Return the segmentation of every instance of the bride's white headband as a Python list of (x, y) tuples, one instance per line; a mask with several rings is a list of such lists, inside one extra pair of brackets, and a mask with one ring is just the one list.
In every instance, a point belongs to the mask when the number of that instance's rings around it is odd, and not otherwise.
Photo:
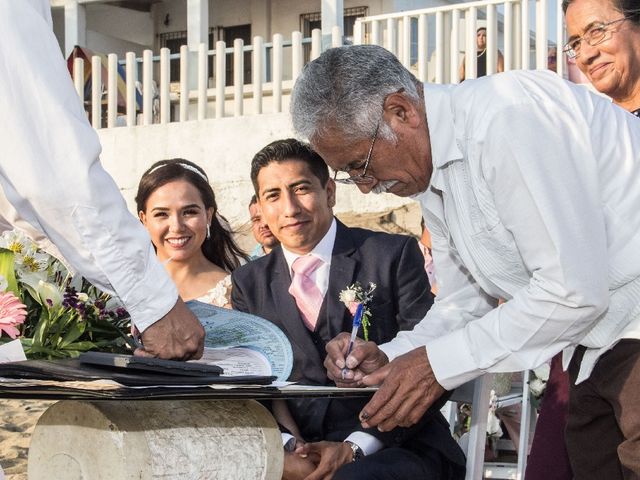
[(208, 183), (208, 179), (205, 174), (195, 167), (188, 164), (178, 162), (176, 163), (166, 163), (156, 166), (147, 173), (150, 174), (157, 170), (166, 166), (173, 165), (178, 165), (185, 169), (193, 172), (197, 174), (204, 180)]

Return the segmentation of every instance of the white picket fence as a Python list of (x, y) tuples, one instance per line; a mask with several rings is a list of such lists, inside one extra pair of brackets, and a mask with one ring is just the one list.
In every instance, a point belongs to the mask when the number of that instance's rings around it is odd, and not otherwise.
[[(102, 67), (100, 56), (92, 57), (90, 99), (84, 100), (94, 128), (141, 125), (282, 112), (294, 83), (303, 67), (306, 47), (309, 61), (317, 58), (321, 51), (321, 31), (314, 30), (310, 39), (304, 39), (299, 31), (293, 32), (289, 40), (276, 33), (269, 44), (260, 36), (254, 37), (252, 45), (246, 45), (238, 38), (229, 49), (225, 43), (219, 40), (211, 51), (202, 43), (196, 52), (189, 52), (187, 46), (182, 46), (179, 54), (170, 55), (169, 49), (162, 48), (158, 57), (147, 49), (139, 59), (131, 52), (127, 53), (124, 62), (126, 85), (126, 107), (119, 112), (117, 103), (118, 59), (115, 54), (108, 54), (107, 79), (101, 78)], [(530, 18), (530, 0), (488, 0), (384, 15), (359, 18), (355, 23), (353, 43), (382, 45), (392, 52), (423, 81), (456, 83), (462, 55), (466, 52), (466, 78), (476, 77), (476, 28), (481, 25), (487, 27), (487, 74), (495, 73), (499, 48), (503, 52), (505, 70), (536, 68), (547, 68), (547, 15), (549, 1), (553, 2), (559, 18), (555, 44), (562, 45), (564, 33), (560, 0), (534, 0), (536, 13), (535, 18)], [(82, 59), (76, 59), (74, 65), (74, 82), (79, 95), (83, 98), (85, 89), (84, 65)], [(251, 84), (243, 83), (245, 52), (251, 53)], [(180, 78), (170, 78), (170, 60), (180, 59)], [(343, 42), (341, 31), (336, 26), (332, 33), (332, 46), (340, 46)], [(234, 76), (232, 86), (226, 86), (226, 63), (231, 60)], [(566, 67), (564, 61), (558, 61), (557, 71), (562, 76)], [(213, 58), (214, 71), (211, 79), (208, 70), (209, 57)], [(136, 94), (142, 97), (141, 109), (136, 103)], [(535, 20), (535, 35), (530, 29)], [(139, 70), (143, 79), (138, 82)]]
[[(485, 0), (406, 12), (366, 17), (357, 20), (354, 29), (354, 44), (374, 44), (383, 46), (398, 56), (405, 67), (416, 70), (417, 77), (422, 81), (441, 83), (458, 83), (458, 67), (465, 52), (465, 78), (476, 78), (476, 31), (480, 26), (487, 27), (487, 74), (495, 73), (499, 47), (503, 54), (505, 71), (514, 69), (547, 68), (548, 46), (549, 6), (553, 7), (558, 20), (553, 45), (563, 45), (565, 32), (560, 1), (536, 0)], [(557, 72), (563, 76), (565, 68), (564, 62), (558, 62)], [(535, 18), (530, 18), (530, 9), (535, 5)]]

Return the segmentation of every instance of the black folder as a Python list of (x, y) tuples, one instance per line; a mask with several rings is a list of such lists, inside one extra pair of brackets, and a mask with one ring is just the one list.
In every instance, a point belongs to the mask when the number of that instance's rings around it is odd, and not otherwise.
[(151, 357), (143, 357), (131, 355), (100, 352), (87, 352), (81, 354), (78, 358), (81, 363), (93, 366), (124, 369), (130, 372), (133, 370), (161, 374), (196, 377), (207, 376), (215, 376), (223, 373), (223, 369), (219, 366), (205, 363), (201, 363), (169, 360)]
[(88, 381), (104, 379), (115, 381), (126, 386), (200, 386), (214, 384), (256, 385), (269, 385), (276, 377), (269, 376), (224, 376), (217, 374), (204, 374), (196, 376), (166, 373), (166, 371), (138, 370), (127, 367), (90, 365), (76, 358), (72, 359), (50, 360), (31, 360), (0, 364), (0, 377), (42, 380), (65, 381)]

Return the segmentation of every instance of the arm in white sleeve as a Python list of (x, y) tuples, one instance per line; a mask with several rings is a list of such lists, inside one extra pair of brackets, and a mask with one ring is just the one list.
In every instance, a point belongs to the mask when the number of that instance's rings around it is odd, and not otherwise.
[[(468, 272), (457, 253), (449, 244), (449, 235), (446, 227), (432, 211), (424, 210), (425, 220), (431, 235), (434, 264), (438, 282), (438, 292), (433, 305), (423, 320), (410, 331), (400, 331), (392, 341), (379, 346), (390, 360), (420, 346), (426, 345), (429, 341), (442, 336), (449, 332), (463, 328), (467, 323), (481, 317), (497, 305), (497, 301), (484, 293)], [(435, 192), (429, 192), (426, 203), (441, 216), (441, 198)]]
[(482, 120), (490, 124), (490, 133), (475, 147), (482, 149), (482, 171), (494, 199), (500, 222), (515, 243), (530, 276), (528, 284), (514, 292), (510, 300), (478, 319), (453, 332), (427, 343), (427, 350), (435, 375), (442, 386), (450, 390), (486, 371), (495, 372), (517, 371), (535, 367), (568, 345), (579, 341), (604, 312), (608, 304), (608, 274), (605, 224), (599, 197), (596, 166), (591, 146), (588, 127), (572, 117), (570, 109), (557, 107), (549, 102), (524, 103), (499, 110), (497, 115)]
[(157, 260), (147, 233), (135, 217), (129, 212), (116, 184), (99, 162), (100, 145), (95, 131), (90, 127), (51, 29), (49, 4), (44, 0), (0, 0), (0, 29), (3, 33), (3, 40), (0, 44), (0, 150), (0, 184), (7, 199), (23, 219), (50, 239), (74, 268), (95, 285), (120, 297), (137, 327), (143, 330), (166, 314), (178, 299), (177, 291), (164, 269)]

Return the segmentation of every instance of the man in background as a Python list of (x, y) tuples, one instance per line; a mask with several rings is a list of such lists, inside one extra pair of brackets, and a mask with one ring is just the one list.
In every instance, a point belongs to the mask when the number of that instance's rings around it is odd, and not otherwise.
[(250, 259), (254, 260), (263, 256), (271, 252), (272, 249), (279, 244), (278, 239), (274, 236), (266, 222), (263, 220), (259, 205), (258, 205), (255, 193), (251, 198), (249, 208), (250, 218), (253, 236), (257, 243), (258, 243), (250, 255)]

